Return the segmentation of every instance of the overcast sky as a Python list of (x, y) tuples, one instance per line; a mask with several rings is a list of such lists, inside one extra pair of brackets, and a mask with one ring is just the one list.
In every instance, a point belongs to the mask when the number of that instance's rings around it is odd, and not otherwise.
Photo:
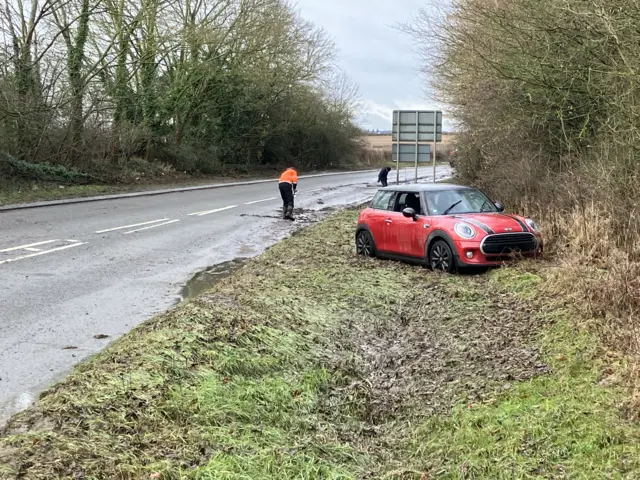
[[(302, 16), (326, 30), (335, 42), (339, 50), (339, 65), (359, 87), (363, 105), (361, 122), (362, 127), (384, 130), (391, 130), (391, 114), (394, 109), (430, 109), (438, 106), (424, 92), (424, 78), (419, 75), (420, 60), (412, 48), (412, 38), (394, 28), (400, 23), (409, 21), (425, 4), (425, 0), (297, 0), (297, 6)], [(445, 116), (445, 129), (450, 125)]]

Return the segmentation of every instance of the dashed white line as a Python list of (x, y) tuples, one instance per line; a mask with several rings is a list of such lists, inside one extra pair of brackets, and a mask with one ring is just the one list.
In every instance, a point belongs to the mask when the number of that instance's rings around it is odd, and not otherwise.
[(78, 242), (71, 245), (67, 245), (60, 247), (55, 248), (48, 250), (40, 251), (40, 252), (22, 256), (0, 261), (0, 265), (26, 259), (43, 255), (72, 248), (86, 244), (86, 242)]
[(270, 198), (264, 199), (248, 202), (243, 205), (251, 205), (259, 203), (264, 202), (275, 200), (279, 197), (272, 197)]
[(54, 239), (56, 240), (51, 240), (34, 243), (4, 249), (0, 250), (0, 253), (2, 253), (14, 251), (23, 249), (27, 249), (33, 247), (39, 246), (56, 242), (61, 240)]
[(233, 206), (229, 206), (216, 209), (207, 211), (196, 212), (188, 214), (188, 216), (202, 216), (210, 214), (216, 213), (227, 210), (232, 209), (237, 207), (237, 205), (231, 205)]
[(116, 227), (108, 229), (101, 230), (94, 232), (97, 234), (105, 233), (119, 230), (142, 226), (165, 221), (170, 219), (167, 218), (164, 218), (160, 219), (134, 224), (123, 226)]
[(124, 235), (126, 235), (146, 230), (178, 222), (181, 220), (177, 219), (174, 219), (176, 220), (173, 220), (145, 227), (125, 232), (124, 231)]

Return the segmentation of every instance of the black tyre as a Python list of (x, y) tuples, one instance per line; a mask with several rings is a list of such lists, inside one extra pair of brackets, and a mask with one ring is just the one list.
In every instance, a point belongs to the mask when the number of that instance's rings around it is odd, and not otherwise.
[(453, 273), (455, 270), (455, 260), (451, 249), (447, 242), (443, 240), (436, 240), (431, 246), (429, 250), (429, 265), (433, 271), (440, 271), (448, 273)]
[(375, 247), (372, 236), (369, 232), (365, 230), (361, 230), (356, 236), (356, 249), (358, 254), (364, 256), (371, 257), (375, 257)]

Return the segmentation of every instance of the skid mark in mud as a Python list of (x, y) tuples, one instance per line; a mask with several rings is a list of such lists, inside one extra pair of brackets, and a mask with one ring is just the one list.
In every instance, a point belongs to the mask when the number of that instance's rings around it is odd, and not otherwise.
[(417, 278), (415, 288), (400, 302), (390, 302), (387, 307), (388, 315), (382, 317), (379, 312), (353, 311), (345, 315), (338, 333), (340, 347), (330, 359), (336, 369), (345, 369), (344, 362), (353, 362), (352, 369), (360, 373), (361, 380), (348, 387), (364, 395), (363, 402), (367, 407), (366, 417), (374, 423), (382, 422), (409, 410), (424, 417), (447, 412), (459, 401), (464, 400), (471, 404), (492, 399), (499, 393), (511, 389), (515, 383), (548, 373), (549, 368), (541, 359), (541, 355), (534, 343), (540, 324), (531, 307), (512, 296), (494, 293), (486, 276), (451, 279), (443, 275), (441, 279), (425, 270), (423, 278)]

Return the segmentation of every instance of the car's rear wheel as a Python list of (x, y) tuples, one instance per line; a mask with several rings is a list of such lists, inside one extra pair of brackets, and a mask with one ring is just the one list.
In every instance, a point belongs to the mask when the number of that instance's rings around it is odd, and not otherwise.
[(455, 268), (455, 263), (452, 251), (446, 241), (442, 240), (436, 240), (431, 246), (429, 250), (429, 264), (432, 270), (450, 273), (454, 272)]
[(356, 248), (359, 255), (370, 257), (375, 257), (375, 248), (372, 236), (367, 230), (363, 230), (357, 233), (356, 240)]

